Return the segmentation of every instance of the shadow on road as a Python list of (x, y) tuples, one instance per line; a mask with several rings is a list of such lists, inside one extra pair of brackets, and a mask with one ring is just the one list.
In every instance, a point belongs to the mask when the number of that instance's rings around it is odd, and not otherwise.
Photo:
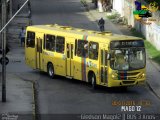
[(47, 78), (43, 80), (45, 80), (51, 84), (55, 82), (58, 83), (56, 82), (60, 82), (64, 84), (68, 84), (66, 85), (70, 84), (71, 86), (74, 85), (78, 87), (81, 87), (83, 90), (83, 88), (88, 90), (89, 92), (94, 93), (98, 93), (111, 94), (115, 93), (113, 94), (123, 94), (127, 93), (132, 94), (138, 94), (138, 91), (135, 90), (135, 87), (139, 87), (140, 86), (124, 87), (112, 87), (112, 88), (101, 86), (97, 86), (95, 90), (91, 87), (91, 84), (87, 83), (88, 82), (72, 79), (68, 79), (68, 78), (56, 75), (55, 74), (54, 79), (49, 78), (47, 73), (40, 71), (41, 72), (34, 71), (34, 74), (38, 74), (44, 78)]

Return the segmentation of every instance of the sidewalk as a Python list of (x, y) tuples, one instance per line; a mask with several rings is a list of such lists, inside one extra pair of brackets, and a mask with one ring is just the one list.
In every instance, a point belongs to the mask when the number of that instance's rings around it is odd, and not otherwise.
[[(4, 114), (13, 115), (18, 115), (18, 118), (23, 117), (24, 119), (25, 120), (31, 120), (33, 119), (33, 115), (32, 102), (33, 104), (32, 84), (29, 82), (23, 81), (20, 79), (15, 75), (11, 73), (7, 73), (6, 84), (6, 100), (8, 100), (4, 103), (3, 104), (0, 99), (0, 103), (0, 115)], [(2, 96), (2, 90), (0, 89), (0, 96)], [(0, 120), (3, 119), (1, 115), (0, 117)], [(1, 81), (0, 83), (0, 87), (1, 87)]]
[[(22, 26), (24, 27), (28, 25), (29, 24), (28, 11), (28, 7), (26, 6), (23, 10), (23, 11), (18, 14), (9, 25), (8, 27), (7, 40), (8, 40), (7, 43), (9, 44), (10, 50), (6, 56), (9, 58), (9, 64), (5, 67), (7, 68), (6, 71), (6, 102), (2, 102), (1, 98), (2, 94), (2, 82), (1, 77), (2, 73), (2, 67), (0, 67), (0, 120), (18, 119), (23, 120), (33, 120), (34, 118), (34, 105), (33, 86), (32, 82), (26, 81), (25, 81), (18, 76), (17, 75), (17, 74), (22, 74), (19, 72), (23, 72), (28, 69), (24, 67), (24, 47), (20, 47), (19, 33)], [(19, 4), (18, 2), (22, 2), (20, 4), (21, 4), (26, 1), (24, 0), (20, 0), (22, 1), (15, 1), (14, 4)], [(1, 58), (1, 53), (0, 56)]]
[[(113, 23), (108, 19), (106, 18), (107, 14), (108, 13), (104, 12), (101, 13), (97, 11), (99, 10), (94, 9), (94, 4), (90, 1), (88, 0), (87, 2), (89, 9), (88, 14), (89, 12), (89, 14), (92, 18), (92, 19), (96, 21), (100, 19), (102, 16), (105, 20), (105, 29), (106, 31), (110, 31), (116, 34), (122, 34), (126, 35), (133, 36), (129, 28), (125, 25), (121, 25)], [(150, 59), (149, 59), (148, 55), (147, 58), (147, 84), (151, 90), (152, 90), (154, 94), (160, 98), (160, 66), (156, 63)], [(98, 25), (97, 26), (98, 28)]]

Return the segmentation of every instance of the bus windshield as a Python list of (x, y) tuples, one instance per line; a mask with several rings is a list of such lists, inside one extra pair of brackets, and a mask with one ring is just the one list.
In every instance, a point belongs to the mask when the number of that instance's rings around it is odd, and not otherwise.
[(143, 48), (122, 48), (124, 49), (119, 49), (111, 50), (111, 59), (110, 64), (112, 69), (119, 70), (135, 70), (140, 69), (145, 67), (145, 49)]

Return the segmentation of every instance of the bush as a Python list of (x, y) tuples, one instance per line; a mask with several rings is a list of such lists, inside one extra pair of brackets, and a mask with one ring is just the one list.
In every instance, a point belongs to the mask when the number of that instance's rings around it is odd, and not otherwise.
[(160, 51), (157, 50), (149, 41), (145, 40), (145, 46), (149, 54), (149, 57), (153, 60), (159, 64), (160, 64)]
[(114, 15), (110, 15), (106, 17), (109, 19), (114, 19), (118, 16)]
[[(156, 47), (152, 45), (149, 41), (145, 40), (144, 43), (145, 41), (145, 48), (146, 48), (150, 58), (159, 64), (160, 64), (160, 51), (159, 51), (155, 48)], [(139, 32), (134, 28), (132, 28), (131, 31), (134, 36), (143, 38), (144, 39), (146, 38)]]
[(111, 15), (107, 15), (107, 18), (110, 19), (116, 19), (120, 17), (120, 16), (121, 15), (116, 12), (112, 12), (112, 14)]

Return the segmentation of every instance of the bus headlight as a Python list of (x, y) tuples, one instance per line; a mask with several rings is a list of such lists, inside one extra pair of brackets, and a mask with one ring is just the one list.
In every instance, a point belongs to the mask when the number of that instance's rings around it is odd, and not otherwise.
[(112, 73), (112, 79), (117, 79), (117, 75), (118, 76), (116, 73)]
[(141, 73), (143, 74), (140, 74), (138, 78), (140, 79), (145, 78), (146, 74), (145, 73)]

